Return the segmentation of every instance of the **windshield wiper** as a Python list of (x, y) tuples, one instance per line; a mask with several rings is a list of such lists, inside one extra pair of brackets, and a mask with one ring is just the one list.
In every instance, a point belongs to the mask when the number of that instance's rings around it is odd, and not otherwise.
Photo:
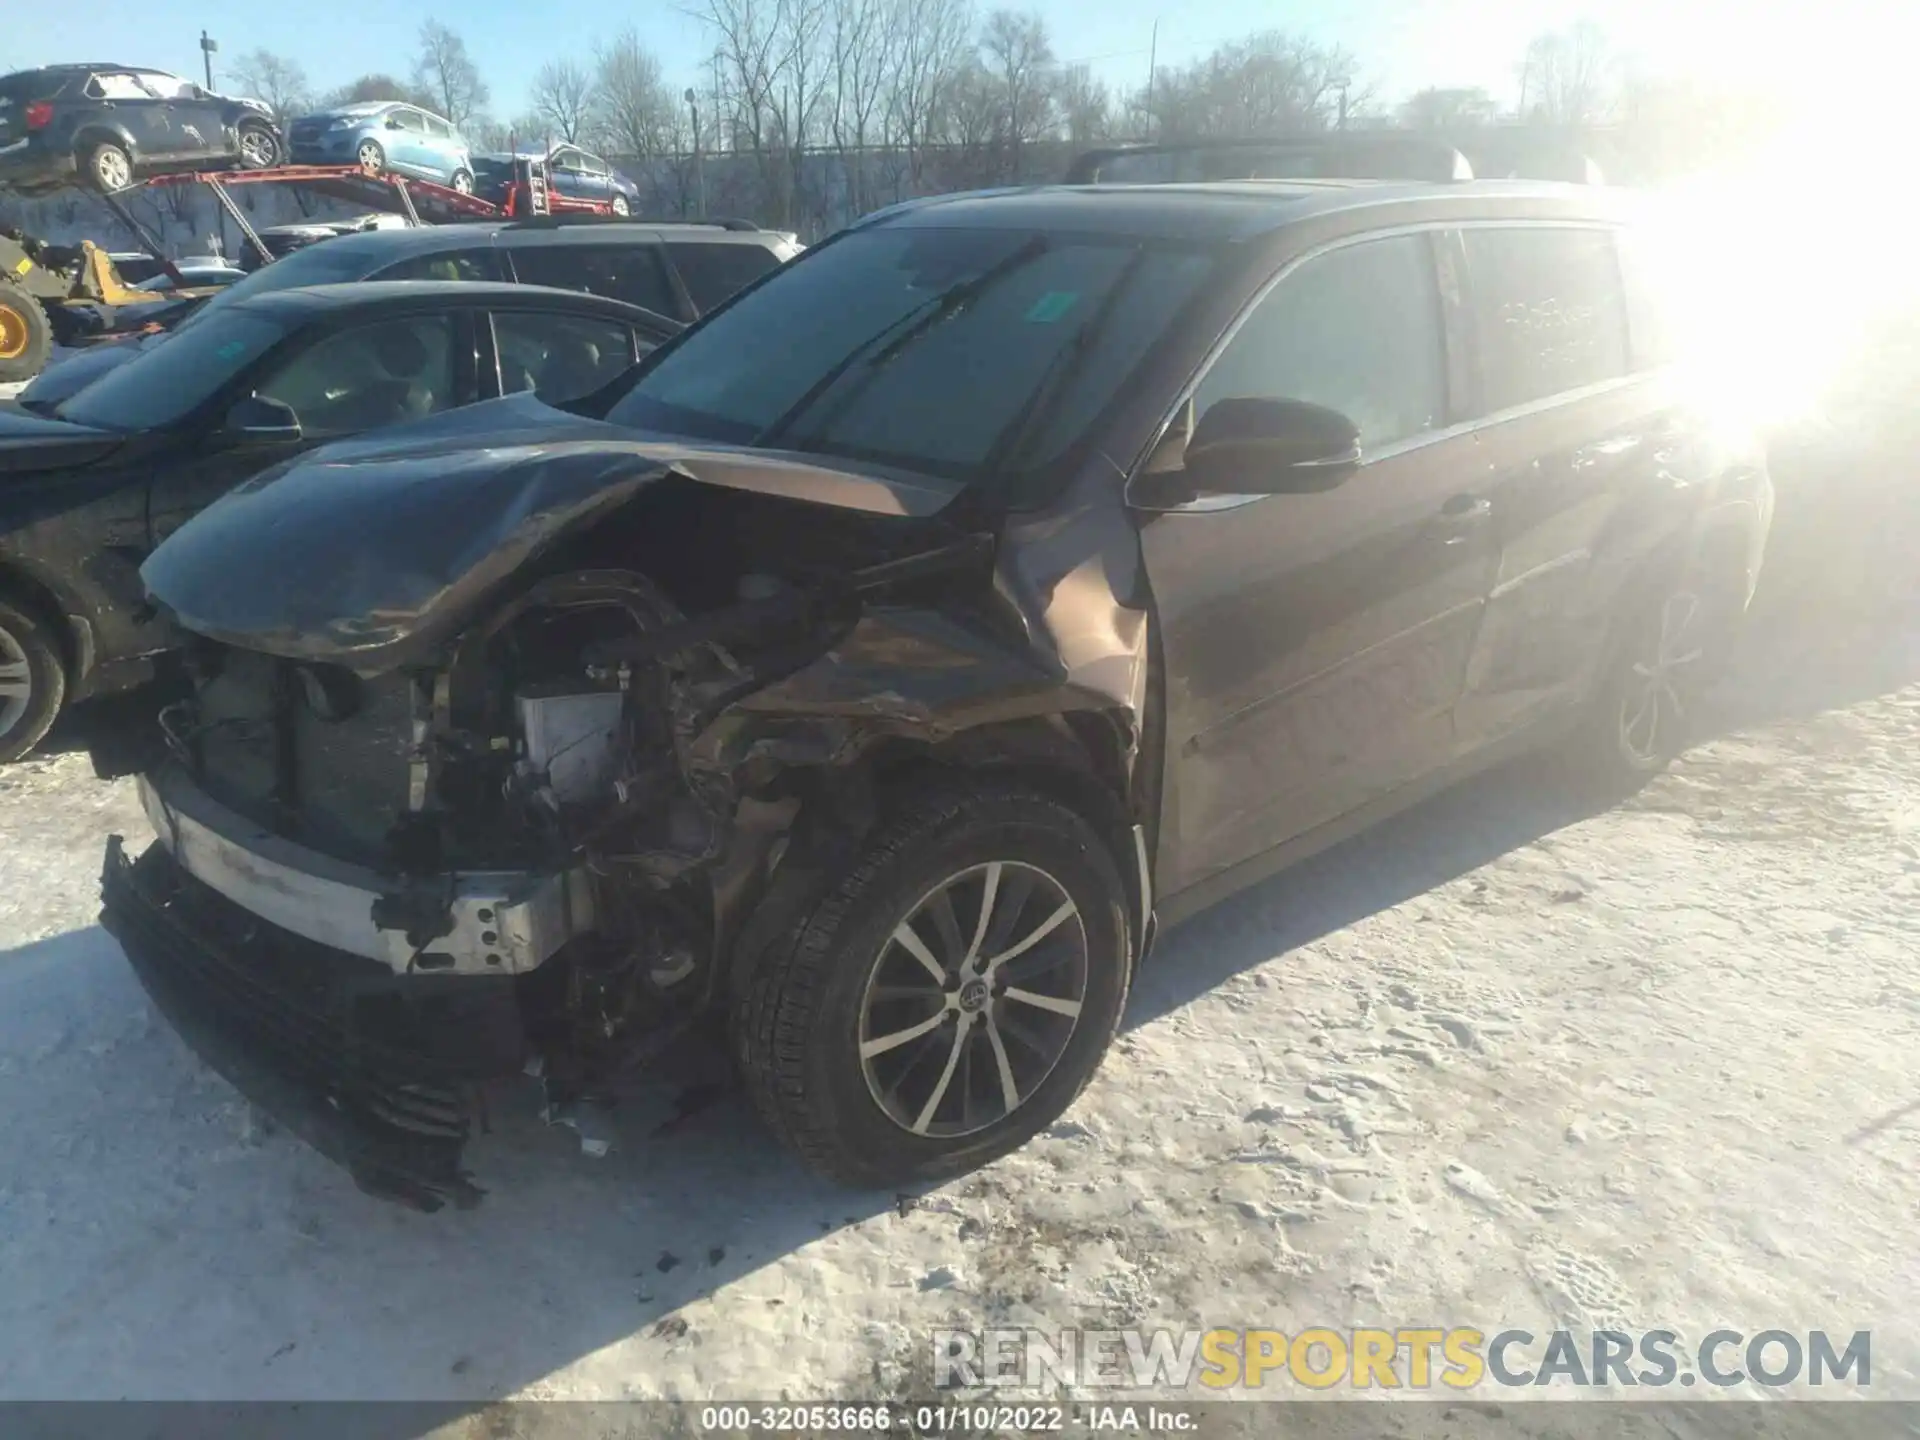
[[(1000, 279), (1038, 258), (1048, 247), (1044, 237), (1035, 236), (979, 274), (935, 294), (851, 350), (748, 443), (754, 447), (769, 447), (786, 435), (793, 425), (845, 376), (865, 360), (865, 376), (870, 380), (920, 335), (942, 323)], [(851, 402), (851, 395), (840, 408)]]
[(1129, 259), (1093, 312), (1066, 345), (1051, 359), (1026, 399), (981, 460), (978, 469), (983, 473), (992, 473), (1024, 455), (1041, 419), (1050, 417), (1052, 405), (1081, 372), (1093, 346), (1148, 253), (1142, 247)]

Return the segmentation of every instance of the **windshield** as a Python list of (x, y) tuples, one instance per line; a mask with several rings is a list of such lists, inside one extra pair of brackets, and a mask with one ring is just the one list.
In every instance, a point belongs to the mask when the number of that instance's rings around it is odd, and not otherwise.
[(384, 260), (360, 245), (331, 250), (326, 240), (298, 250), (255, 271), (206, 300), (199, 311), (183, 320), (175, 329), (176, 334), (198, 326), (246, 297), (291, 288), (355, 281), (364, 278)]
[(1119, 237), (1046, 236), (1015, 231), (882, 228), (847, 235), (789, 267), (691, 332), (647, 371), (607, 416), (614, 423), (717, 440), (846, 456), (964, 479), (992, 470), (1016, 475), (1043, 468), (1080, 440), (1214, 265), (1210, 252)]
[(104, 374), (56, 409), (59, 417), (80, 424), (126, 432), (164, 428), (186, 417), (286, 334), (282, 326), (250, 314), (226, 313), (205, 324), (182, 325), (165, 345), (146, 349), (126, 363)]

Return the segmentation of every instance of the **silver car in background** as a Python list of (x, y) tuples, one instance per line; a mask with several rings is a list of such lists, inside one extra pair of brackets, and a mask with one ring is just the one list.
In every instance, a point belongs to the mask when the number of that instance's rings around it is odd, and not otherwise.
[(451, 121), (416, 106), (400, 102), (362, 102), (295, 119), (289, 128), (290, 157), (293, 164), (328, 165), (356, 165), (373, 172), (388, 171), (445, 185), (465, 193), (473, 192), (474, 174), (470, 146)]

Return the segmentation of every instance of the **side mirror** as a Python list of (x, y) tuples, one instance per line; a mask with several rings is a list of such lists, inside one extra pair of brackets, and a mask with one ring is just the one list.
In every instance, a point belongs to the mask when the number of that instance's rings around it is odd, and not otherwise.
[(1330, 489), (1345, 481), (1361, 460), (1358, 428), (1348, 416), (1324, 406), (1288, 399), (1228, 398), (1213, 403), (1200, 418), (1184, 452), (1184, 481), (1197, 494), (1308, 493)]
[(255, 394), (240, 400), (229, 411), (220, 433), (234, 441), (251, 444), (280, 443), (298, 441), (303, 433), (297, 413), (285, 403)]

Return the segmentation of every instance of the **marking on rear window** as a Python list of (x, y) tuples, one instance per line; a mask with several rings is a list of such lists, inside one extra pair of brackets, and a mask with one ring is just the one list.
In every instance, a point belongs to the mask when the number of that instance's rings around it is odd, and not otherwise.
[(1072, 309), (1079, 299), (1078, 292), (1050, 291), (1040, 297), (1028, 311), (1024, 319), (1031, 323), (1052, 323), (1059, 320)]

